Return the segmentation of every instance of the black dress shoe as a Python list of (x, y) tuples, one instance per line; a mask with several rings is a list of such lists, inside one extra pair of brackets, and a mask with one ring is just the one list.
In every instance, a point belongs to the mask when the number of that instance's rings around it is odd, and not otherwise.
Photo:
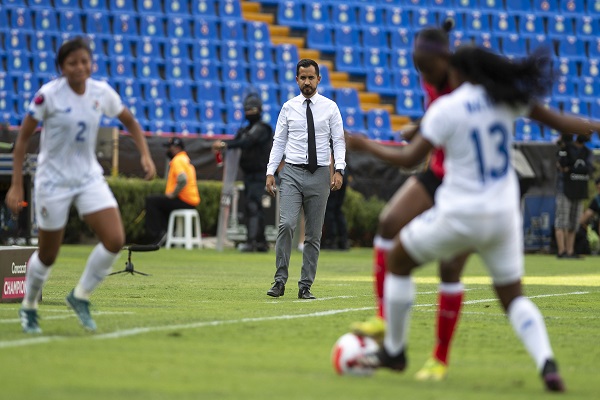
[(285, 286), (282, 282), (276, 281), (271, 288), (271, 289), (268, 290), (267, 295), (273, 297), (277, 298), (283, 296), (285, 291)]
[(316, 297), (311, 293), (309, 288), (305, 287), (304, 287), (300, 289), (299, 288), (298, 297), (300, 299), (316, 299)]

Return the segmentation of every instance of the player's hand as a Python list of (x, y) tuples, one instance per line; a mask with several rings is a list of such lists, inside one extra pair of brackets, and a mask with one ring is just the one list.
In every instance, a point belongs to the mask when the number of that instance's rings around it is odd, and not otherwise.
[(343, 183), (343, 177), (339, 172), (335, 172), (330, 186), (331, 191), (335, 191), (340, 189)]
[(23, 188), (18, 186), (11, 185), (6, 195), (5, 202), (7, 206), (14, 214), (18, 214), (26, 204), (24, 201), (24, 195)]
[(141, 165), (145, 174), (144, 179), (149, 180), (151, 180), (155, 178), (156, 174), (156, 168), (154, 163), (151, 157), (149, 156), (142, 156), (141, 161)]
[(266, 184), (265, 189), (269, 195), (273, 197), (275, 196), (277, 188), (276, 189), (275, 179), (273, 175), (267, 175), (266, 180)]
[(369, 141), (366, 137), (360, 134), (349, 134), (345, 136), (347, 148), (351, 150), (353, 150), (360, 151), (365, 149)]

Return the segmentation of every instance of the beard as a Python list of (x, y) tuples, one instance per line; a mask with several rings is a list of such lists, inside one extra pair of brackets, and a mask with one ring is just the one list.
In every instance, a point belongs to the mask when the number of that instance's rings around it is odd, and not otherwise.
[(310, 86), (304, 86), (301, 90), (303, 94), (310, 96), (311, 95), (316, 91), (316, 88), (314, 88)]

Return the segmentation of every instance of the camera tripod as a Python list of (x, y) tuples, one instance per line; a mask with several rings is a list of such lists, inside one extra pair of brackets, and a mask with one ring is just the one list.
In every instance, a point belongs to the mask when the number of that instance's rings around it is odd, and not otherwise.
[(149, 274), (134, 270), (134, 266), (131, 260), (131, 256), (132, 252), (144, 252), (155, 251), (161, 248), (157, 245), (133, 245), (124, 249), (128, 250), (128, 259), (125, 265), (126, 265), (124, 270), (113, 272), (108, 275), (114, 275), (124, 273), (130, 273), (131, 275), (138, 274), (146, 276), (150, 276), (152, 274)]

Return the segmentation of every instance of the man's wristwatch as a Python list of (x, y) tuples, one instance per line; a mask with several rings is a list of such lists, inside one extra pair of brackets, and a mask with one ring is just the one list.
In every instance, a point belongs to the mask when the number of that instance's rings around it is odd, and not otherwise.
[(336, 169), (335, 172), (340, 173), (343, 177), (344, 175), (344, 170), (342, 169)]

